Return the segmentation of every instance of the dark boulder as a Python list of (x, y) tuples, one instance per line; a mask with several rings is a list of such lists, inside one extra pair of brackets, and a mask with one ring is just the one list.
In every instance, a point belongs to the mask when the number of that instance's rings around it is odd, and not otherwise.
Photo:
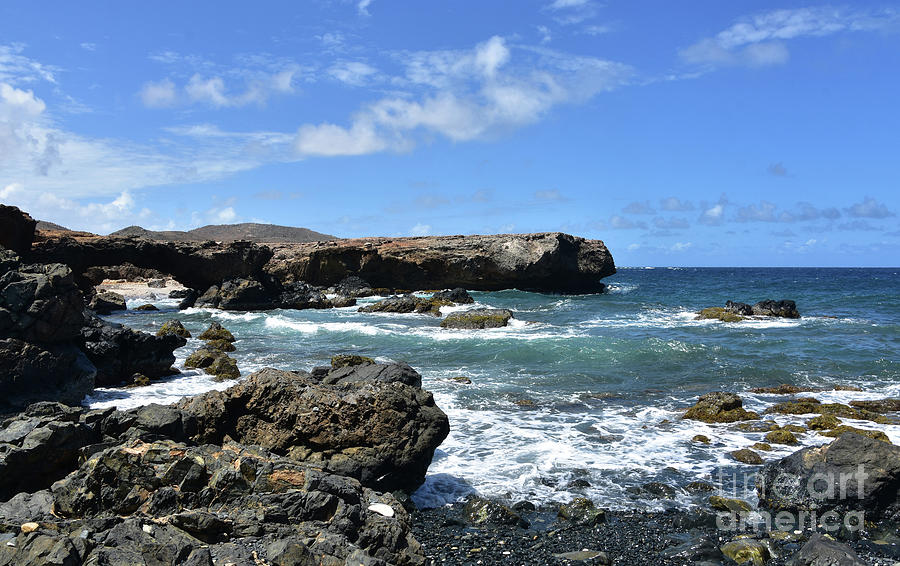
[(357, 311), (368, 313), (377, 312), (400, 313), (410, 313), (417, 312), (417, 308), (424, 301), (412, 294), (393, 296), (386, 298), (370, 305), (360, 307)]
[[(167, 440), (145, 442), (137, 439), (98, 452), (67, 477), (52, 486), (55, 513), (69, 520), (82, 520), (97, 527), (88, 531), (86, 564), (211, 564), (211, 556), (218, 557), (217, 563), (254, 564), (256, 556), (265, 556), (277, 564), (390, 564), (420, 566), (425, 562), (421, 547), (410, 534), (408, 514), (393, 496), (377, 494), (350, 478), (332, 475), (314, 466), (284, 458), (263, 449), (246, 447), (238, 444), (191, 446)], [(369, 510), (376, 503), (391, 510), (391, 518)], [(80, 528), (70, 536), (83, 536)]]
[(112, 291), (107, 290), (103, 290), (96, 293), (91, 299), (87, 306), (97, 314), (106, 315), (115, 311), (127, 309), (125, 298), (121, 295)]
[(168, 297), (173, 299), (177, 298), (178, 299), (184, 299), (190, 294), (192, 290), (187, 288), (182, 289), (176, 289), (169, 292)]
[[(227, 435), (241, 443), (258, 445), (275, 452), (324, 467), (328, 471), (358, 479), (365, 485), (381, 490), (414, 490), (422, 483), (435, 449), (450, 431), (447, 417), (434, 403), (432, 394), (403, 382), (412, 380), (406, 365), (393, 370), (384, 364), (366, 364), (336, 369), (336, 376), (323, 378), (323, 382), (335, 381), (335, 385), (325, 385), (303, 372), (287, 372), (268, 368), (258, 371), (226, 391), (215, 391), (180, 402), (179, 407), (191, 416), (197, 427), (196, 442), (218, 443)], [(376, 374), (385, 379), (388, 374), (396, 376), (397, 381), (372, 381), (369, 377)]]
[(196, 307), (219, 308), (225, 310), (237, 310), (241, 311), (266, 310), (276, 308), (278, 304), (278, 296), (261, 282), (253, 279), (236, 278), (227, 280), (218, 285), (212, 286), (195, 302)]
[(38, 403), (29, 407), (25, 412), (4, 422), (0, 430), (0, 500), (6, 500), (20, 492), (35, 492), (49, 487), (55, 481), (63, 477), (76, 467), (80, 451), (83, 447), (100, 441), (100, 435), (96, 428), (80, 422), (84, 409), (54, 403)]
[(196, 303), (200, 296), (200, 294), (197, 290), (193, 289), (187, 289), (185, 294), (181, 301), (179, 302), (178, 309), (183, 310), (194, 307)]
[(204, 332), (200, 334), (198, 338), (205, 341), (220, 340), (224, 340), (230, 342), (234, 342), (235, 338), (232, 333), (225, 328), (218, 322), (212, 322), (208, 328)]
[(463, 510), (463, 514), (467, 522), (474, 526), (479, 527), (490, 525), (505, 525), (518, 526), (524, 528), (528, 527), (529, 523), (522, 518), (516, 511), (504, 505), (479, 496), (470, 496), (467, 500)]
[(330, 308), (334, 305), (327, 299), (325, 294), (321, 288), (313, 286), (303, 282), (295, 282), (285, 285), (280, 295), (279, 302), (280, 308), (291, 309), (323, 309)]
[(895, 521), (900, 520), (900, 447), (876, 440), (848, 431), (829, 445), (805, 448), (764, 467), (756, 481), (761, 506), (774, 511), (800, 512), (815, 509), (820, 516), (829, 509), (845, 513), (863, 511), (866, 521), (885, 519)]
[(0, 411), (14, 411), (39, 401), (59, 401), (72, 405), (77, 405), (94, 389), (97, 370), (84, 353), (73, 345), (53, 345), (45, 346), (29, 343), (15, 339), (2, 339), (0, 343)]
[(753, 315), (753, 308), (748, 304), (740, 302), (735, 302), (730, 300), (725, 303), (725, 311), (735, 314), (743, 316), (749, 316)]
[(28, 214), (16, 207), (0, 204), (0, 245), (20, 255), (28, 255), (34, 239), (34, 233), (37, 222)]
[(814, 533), (800, 551), (788, 561), (788, 566), (867, 566), (850, 547), (820, 533)]
[(81, 345), (87, 356), (97, 368), (96, 386), (113, 386), (129, 381), (134, 374), (141, 374), (152, 379), (178, 373), (172, 367), (175, 361), (174, 350), (186, 344), (186, 340), (182, 337), (174, 334), (159, 336), (133, 330), (118, 324), (112, 324), (96, 318), (92, 318), (81, 330)]
[(441, 328), (462, 329), (481, 329), (505, 327), (513, 317), (512, 312), (506, 309), (472, 309), (474, 310), (461, 311), (452, 313), (445, 318), (441, 323)]
[(183, 325), (179, 319), (171, 319), (164, 323), (156, 333), (156, 336), (160, 337), (171, 334), (185, 338), (192, 338), (191, 334)]
[(769, 300), (764, 300), (753, 305), (752, 310), (753, 315), (789, 318), (800, 318), (800, 314), (797, 310), (795, 302), (791, 300), (783, 300), (779, 301)]
[(373, 289), (369, 283), (363, 279), (357, 276), (350, 276), (343, 279), (335, 285), (334, 289), (337, 294), (353, 298), (358, 298), (367, 297), (375, 294)]
[(434, 301), (439, 301), (450, 304), (470, 304), (474, 303), (474, 300), (468, 292), (463, 288), (460, 287), (450, 290), (435, 292), (431, 298)]
[(71, 270), (63, 264), (30, 264), (9, 270), (0, 277), (0, 337), (20, 338), (30, 342), (55, 343), (69, 341), (77, 337), (84, 320), (83, 314), (84, 306), (82, 295), (75, 284)]

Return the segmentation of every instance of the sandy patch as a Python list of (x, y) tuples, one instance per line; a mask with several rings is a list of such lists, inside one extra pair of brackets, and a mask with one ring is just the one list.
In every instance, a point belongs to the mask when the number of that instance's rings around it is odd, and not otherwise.
[(97, 291), (107, 290), (115, 292), (121, 295), (127, 300), (141, 298), (145, 298), (149, 301), (167, 298), (171, 291), (185, 289), (183, 285), (172, 279), (167, 279), (165, 288), (157, 288), (149, 287), (147, 283), (131, 282), (127, 282), (120, 280), (104, 280), (101, 284), (96, 286)]

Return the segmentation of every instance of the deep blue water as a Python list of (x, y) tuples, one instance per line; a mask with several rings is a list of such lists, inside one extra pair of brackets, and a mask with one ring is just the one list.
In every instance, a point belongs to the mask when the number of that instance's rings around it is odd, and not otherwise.
[[(238, 337), (236, 357), (244, 374), (265, 366), (300, 370), (327, 363), (332, 354), (345, 352), (407, 362), (414, 366), (451, 420), (451, 435), (438, 451), (427, 482), (416, 496), (419, 503), (436, 505), (472, 491), (517, 500), (550, 501), (585, 495), (610, 506), (658, 508), (692, 503), (682, 492), (674, 502), (655, 500), (633, 490), (647, 481), (663, 481), (676, 487), (736, 465), (726, 453), (753, 444), (763, 436), (736, 431), (730, 426), (681, 421), (678, 417), (701, 393), (721, 389), (739, 392), (750, 409), (762, 409), (780, 399), (748, 393), (748, 388), (786, 383), (815, 386), (858, 385), (865, 391), (817, 393), (823, 401), (900, 396), (900, 269), (722, 268), (622, 269), (608, 280), (610, 292), (599, 295), (559, 296), (513, 291), (472, 293), (477, 305), (512, 309), (517, 319), (510, 328), (481, 331), (442, 330), (438, 319), (427, 315), (364, 314), (353, 308), (322, 311), (270, 311), (263, 313), (232, 313), (195, 309), (178, 313), (172, 300), (154, 300), (163, 310), (157, 313), (128, 312), (111, 318), (137, 328), (151, 331), (175, 315), (196, 335), (212, 320), (219, 320)], [(166, 402), (219, 385), (194, 371), (144, 389), (100, 391), (89, 402), (127, 406), (154, 401)], [(751, 303), (766, 299), (795, 299), (802, 319), (764, 319), (733, 323), (694, 320), (696, 311), (731, 299)], [(882, 429), (900, 443), (899, 426), (852, 422), (859, 426)], [(800, 439), (804, 445), (820, 444), (830, 440), (811, 432)], [(689, 441), (698, 432), (714, 439), (708, 447)], [(193, 341), (180, 351), (179, 363), (200, 343)], [(797, 447), (778, 447), (767, 458), (788, 454)], [(473, 384), (460, 386), (449, 378), (467, 376)], [(573, 479), (586, 479), (590, 487), (569, 487)], [(805, 417), (779, 417), (779, 422), (802, 422)]]

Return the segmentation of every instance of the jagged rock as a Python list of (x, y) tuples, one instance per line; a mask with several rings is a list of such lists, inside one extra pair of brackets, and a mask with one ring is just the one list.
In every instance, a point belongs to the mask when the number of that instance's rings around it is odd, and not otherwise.
[[(153, 556), (156, 564), (184, 564), (213, 557), (253, 564), (254, 548), (265, 548), (264, 555), (278, 563), (309, 559), (318, 564), (358, 563), (374, 565), (373, 556), (392, 564), (418, 566), (424, 563), (421, 548), (409, 532), (409, 516), (390, 494), (377, 495), (350, 478), (331, 475), (315, 467), (275, 455), (269, 451), (232, 444), (194, 447), (167, 440), (150, 442), (135, 440), (98, 452), (52, 488), (55, 511), (62, 516), (73, 519), (88, 518), (107, 526), (91, 537), (88, 563), (145, 564), (143, 556)], [(395, 513), (391, 519), (365, 510), (373, 502), (389, 505)]]
[(37, 222), (28, 214), (16, 207), (0, 204), (0, 245), (20, 255), (27, 255), (31, 248), (34, 237), (34, 233)]
[(151, 288), (166, 288), (166, 280), (163, 278), (154, 278), (156, 279), (151, 279), (147, 281), (147, 286)]
[(200, 296), (200, 294), (197, 290), (193, 289), (187, 289), (182, 301), (179, 302), (178, 309), (183, 310), (194, 307), (196, 303)]
[(258, 280), (242, 278), (235, 278), (221, 282), (221, 284), (212, 286), (196, 301), (195, 306), (199, 307), (218, 308), (225, 310), (237, 310), (241, 311), (266, 310), (275, 308), (279, 305), (276, 293)]
[(87, 356), (97, 368), (96, 385), (101, 386), (117, 385), (128, 380), (135, 374), (139, 373), (151, 378), (158, 378), (178, 372), (171, 368), (175, 361), (174, 350), (187, 344), (183, 337), (172, 334), (157, 336), (133, 330), (118, 324), (112, 324), (93, 317), (81, 331), (81, 344)]
[(738, 315), (743, 316), (749, 316), (753, 315), (753, 308), (748, 304), (741, 302), (735, 302), (730, 300), (726, 302), (724, 309), (728, 312)]
[(346, 296), (340, 295), (328, 300), (333, 308), (343, 308), (355, 306), (357, 302), (356, 298)]
[(5, 500), (20, 492), (35, 492), (45, 488), (75, 468), (80, 449), (100, 440), (100, 433), (95, 429), (79, 421), (84, 409), (49, 402), (33, 404), (23, 413), (5, 422), (0, 430), (0, 474), (0, 500)]
[(793, 556), (789, 562), (789, 566), (867, 566), (850, 547), (820, 533), (814, 533), (798, 553)]
[(55, 343), (70, 341), (76, 338), (84, 321), (84, 303), (81, 293), (75, 284), (71, 270), (63, 264), (32, 264), (16, 266), (0, 276), (0, 337), (19, 338), (30, 342)]
[(778, 301), (770, 300), (764, 300), (753, 305), (752, 309), (753, 315), (760, 316), (768, 316), (788, 318), (800, 318), (800, 314), (797, 310), (795, 302), (791, 300), (782, 300)]
[(338, 369), (350, 366), (357, 366), (365, 364), (373, 364), (376, 362), (372, 358), (364, 356), (343, 354), (341, 355), (336, 355), (331, 358), (331, 365), (332, 369)]
[(763, 566), (772, 556), (772, 551), (765, 542), (753, 539), (745, 538), (740, 538), (727, 543), (720, 547), (722, 554), (739, 565), (746, 566)]
[[(366, 313), (377, 312), (402, 313), (425, 312), (432, 308), (424, 300), (412, 294), (398, 296), (392, 296), (372, 304), (361, 307), (357, 311)], [(421, 311), (416, 311), (421, 306)]]
[(165, 322), (156, 333), (157, 338), (171, 334), (185, 338), (192, 338), (191, 334), (183, 325), (179, 319), (172, 319)]
[(900, 412), (900, 399), (888, 398), (889, 399), (871, 400), (858, 400), (850, 401), (850, 405), (854, 407), (876, 413), (883, 413)]
[[(405, 384), (402, 380), (410, 380), (408, 366), (390, 370), (387, 364), (368, 364), (341, 368), (322, 381), (335, 385), (320, 383), (304, 372), (287, 372), (268, 368), (258, 371), (225, 392), (214, 391), (182, 402), (178, 406), (192, 416), (197, 428), (196, 441), (218, 443), (227, 435), (243, 443), (254, 444), (290, 457), (323, 466), (326, 470), (359, 479), (364, 485), (383, 490), (413, 490), (421, 484), (435, 449), (449, 432), (448, 418), (434, 403), (432, 396), (418, 387)], [(400, 381), (374, 381), (368, 377), (380, 374), (384, 377), (395, 375)]]
[(0, 341), (0, 411), (14, 411), (39, 401), (58, 401), (77, 406), (94, 387), (97, 370), (85, 354), (73, 345), (60, 345), (42, 346), (15, 339), (5, 339)]
[(360, 276), (374, 287), (387, 288), (402, 286), (408, 289), (444, 289), (462, 287), (466, 289), (483, 290), (519, 289), (530, 291), (567, 292), (575, 293), (601, 292), (606, 288), (599, 280), (615, 273), (614, 261), (602, 241), (587, 240), (560, 233), (483, 236), (447, 236), (416, 238), (373, 238), (309, 244), (279, 244), (274, 246), (275, 254), (265, 270), (284, 282), (305, 281), (315, 285), (332, 286), (348, 276)]
[(164, 278), (164, 274), (157, 269), (137, 267), (129, 263), (123, 263), (122, 265), (108, 266), (103, 265), (90, 267), (84, 271), (83, 277), (88, 280), (94, 285), (98, 285), (105, 280), (124, 280), (130, 282), (143, 282), (152, 279)]
[(887, 418), (880, 414), (863, 409), (838, 403), (822, 403), (814, 398), (799, 398), (773, 405), (765, 410), (765, 414), (809, 414), (832, 415), (838, 417), (865, 420), (883, 424), (890, 422)]
[(216, 381), (222, 381), (240, 378), (241, 373), (237, 365), (237, 361), (223, 352), (221, 352), (212, 362), (210, 365), (205, 368), (206, 372), (216, 377)]
[(473, 310), (454, 312), (447, 316), (441, 323), (441, 328), (462, 329), (481, 329), (505, 327), (513, 316), (511, 311), (504, 309), (473, 309)]
[(839, 419), (834, 416), (829, 414), (820, 415), (811, 419), (806, 422), (807, 426), (810, 430), (830, 430), (840, 426), (841, 422)]
[(189, 296), (193, 290), (191, 289), (186, 288), (182, 289), (176, 289), (169, 292), (168, 297), (174, 299), (174, 298), (183, 299)]
[(696, 404), (685, 412), (682, 418), (711, 423), (729, 423), (739, 421), (760, 419), (756, 413), (744, 409), (742, 399), (734, 393), (718, 391), (702, 395)]
[(792, 445), (798, 444), (798, 441), (794, 433), (789, 430), (782, 428), (783, 429), (774, 430), (767, 433), (764, 438), (767, 443), (775, 444)]
[(321, 288), (313, 286), (303, 282), (294, 282), (286, 285), (280, 295), (279, 304), (281, 308), (294, 309), (321, 309), (332, 308), (333, 304), (327, 299), (325, 294)]
[(204, 332), (200, 334), (198, 338), (205, 341), (220, 340), (225, 340), (229, 342), (234, 342), (235, 338), (231, 332), (226, 329), (218, 322), (212, 322), (208, 328)]
[(159, 311), (159, 308), (152, 304), (144, 304), (134, 308), (136, 309), (133, 310), (142, 311)]
[[(778, 461), (767, 464), (757, 478), (757, 489), (761, 506), (771, 510), (806, 511), (813, 509), (820, 515), (831, 509), (843, 512), (864, 511), (866, 521), (883, 519), (896, 520), (900, 517), (900, 447), (862, 436), (853, 432), (847, 432), (828, 445), (802, 449)], [(827, 485), (809, 484), (811, 478), (821, 478)], [(867, 475), (860, 478), (860, 471)]]
[(89, 302), (88, 307), (98, 314), (105, 315), (109, 314), (115, 311), (127, 309), (125, 298), (121, 295), (112, 291), (107, 290), (103, 290), (96, 293)]
[(432, 301), (439, 301), (454, 304), (470, 304), (474, 303), (474, 300), (468, 292), (462, 287), (458, 287), (451, 290), (440, 291), (435, 293), (431, 296)]
[(862, 429), (846, 425), (840, 425), (830, 430), (820, 433), (824, 436), (835, 438), (839, 437), (847, 432), (851, 432), (877, 440), (882, 442), (891, 443), (890, 439), (883, 431)]
[(157, 269), (169, 275), (187, 287), (195, 289), (207, 289), (224, 281), (236, 278), (249, 278), (263, 275), (262, 268), (272, 256), (272, 251), (266, 247), (242, 241), (217, 244), (211, 242), (195, 244), (187, 243), (160, 242), (134, 238), (94, 238), (79, 240), (68, 237), (51, 237), (32, 246), (31, 260), (46, 263), (60, 262), (68, 265), (76, 275), (79, 286), (85, 291), (94, 285), (90, 280), (82, 276), (91, 266), (115, 266), (129, 263), (137, 267)]
[(358, 298), (367, 297), (375, 294), (370, 284), (362, 278), (355, 276), (350, 276), (344, 278), (334, 286), (335, 293), (353, 298)]

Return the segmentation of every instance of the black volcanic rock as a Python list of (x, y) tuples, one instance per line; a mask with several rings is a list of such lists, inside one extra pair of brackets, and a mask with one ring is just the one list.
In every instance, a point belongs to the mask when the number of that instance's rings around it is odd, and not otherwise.
[(19, 265), (9, 260), (6, 273), (0, 274), (0, 337), (20, 338), (29, 341), (52, 344), (71, 340), (75, 338), (84, 322), (83, 312), (84, 306), (82, 295), (75, 284), (71, 270), (63, 264), (35, 264)]
[(0, 404), (0, 411), (16, 410), (38, 401), (59, 401), (73, 405), (80, 404), (84, 397), (94, 389), (97, 370), (81, 350), (70, 344), (42, 345), (33, 344), (16, 339), (0, 339)]
[(0, 204), (0, 246), (8, 249), (20, 255), (26, 255), (29, 251), (34, 240), (34, 233), (37, 222), (28, 214), (16, 207)]
[(129, 382), (134, 374), (141, 374), (149, 378), (158, 378), (178, 372), (171, 367), (175, 361), (174, 350), (186, 344), (185, 338), (174, 334), (159, 336), (133, 330), (118, 324), (109, 323), (97, 318), (92, 318), (81, 331), (81, 345), (90, 360), (97, 367), (96, 386), (112, 386)]
[(226, 435), (244, 444), (258, 445), (268, 450), (320, 466), (333, 473), (356, 478), (365, 486), (386, 491), (401, 489), (411, 492), (421, 484), (436, 448), (449, 432), (448, 418), (435, 404), (431, 394), (410, 383), (421, 383), (418, 374), (407, 365), (364, 364), (341, 368), (319, 379), (302, 372), (289, 372), (268, 368), (258, 371), (226, 391), (214, 391), (180, 402), (178, 406), (196, 427), (195, 442), (220, 444)]

